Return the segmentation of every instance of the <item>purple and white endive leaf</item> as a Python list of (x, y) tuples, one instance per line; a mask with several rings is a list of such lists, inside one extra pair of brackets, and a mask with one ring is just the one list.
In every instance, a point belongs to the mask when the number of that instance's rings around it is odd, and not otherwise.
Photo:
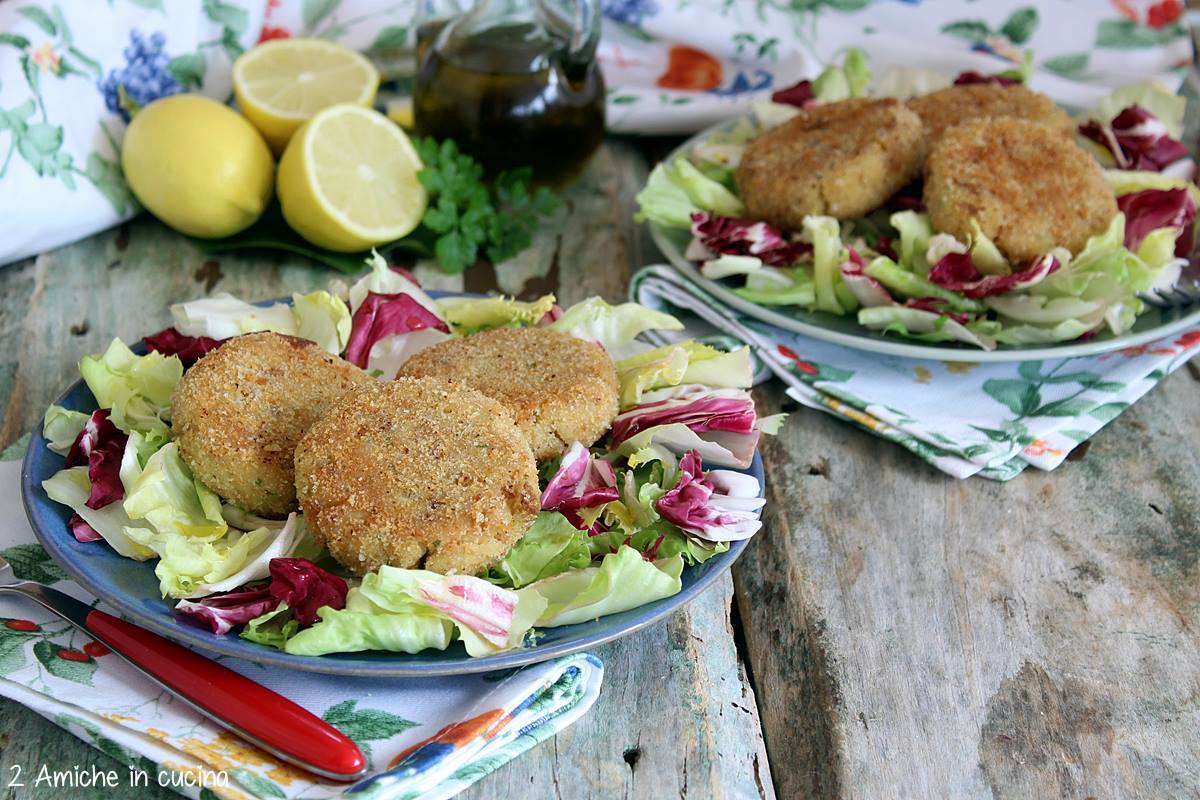
[(594, 456), (580, 442), (575, 442), (563, 457), (558, 470), (550, 480), (542, 494), (541, 505), (543, 511), (559, 511), (579, 529), (587, 528), (581, 521), (577, 512), (581, 509), (599, 506), (620, 498), (615, 471), (610, 463)]
[(752, 476), (726, 470), (704, 472), (702, 459), (697, 451), (690, 451), (680, 461), (680, 477), (676, 485), (656, 501), (655, 508), (662, 517), (686, 533), (709, 542), (735, 541), (749, 538), (761, 528), (759, 513), (766, 500), (759, 497), (760, 489), (757, 479)]
[(176, 614), (184, 617), (218, 635), (223, 635), (261, 615), (273, 610), (280, 601), (271, 594), (266, 584), (256, 588), (242, 587), (229, 592), (213, 595), (197, 600), (181, 599), (175, 606)]

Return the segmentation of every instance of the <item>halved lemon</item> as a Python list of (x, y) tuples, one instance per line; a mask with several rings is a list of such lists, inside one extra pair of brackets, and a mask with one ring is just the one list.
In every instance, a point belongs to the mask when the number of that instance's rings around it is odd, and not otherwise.
[(398, 126), (379, 112), (345, 103), (320, 112), (296, 131), (279, 164), (276, 188), (283, 214), (290, 226), (312, 243), (335, 251), (354, 252), (407, 236), (419, 223), (427, 206), (427, 194), (416, 175), (423, 166), (410, 140)]
[(379, 74), (370, 61), (357, 52), (332, 42), (318, 39), (276, 39), (258, 45), (238, 58), (233, 67), (233, 86), (239, 109), (262, 134), (277, 156), (281, 153), (298, 128), (318, 112), (335, 104), (350, 103), (369, 108), (373, 103), (380, 83)]

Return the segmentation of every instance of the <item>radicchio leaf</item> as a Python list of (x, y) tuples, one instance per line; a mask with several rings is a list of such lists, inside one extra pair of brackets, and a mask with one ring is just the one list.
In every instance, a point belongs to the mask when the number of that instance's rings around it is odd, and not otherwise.
[(816, 97), (811, 80), (803, 79), (793, 85), (779, 89), (771, 94), (771, 101), (774, 102), (803, 108), (811, 105), (816, 101)]
[(928, 277), (930, 281), (941, 287), (960, 292), (969, 298), (980, 298), (1026, 288), (1037, 284), (1060, 267), (1060, 263), (1054, 255), (1047, 254), (1033, 261), (1024, 269), (1008, 275), (982, 275), (975, 267), (969, 253), (952, 253), (945, 254), (930, 270)]
[(1175, 227), (1181, 231), (1176, 241), (1175, 256), (1188, 257), (1192, 245), (1193, 225), (1197, 210), (1195, 202), (1187, 189), (1179, 188), (1166, 190), (1148, 189), (1120, 196), (1116, 199), (1119, 210), (1125, 214), (1124, 246), (1134, 252), (1147, 235), (1154, 230), (1166, 227)]
[(86, 504), (89, 508), (100, 509), (124, 497), (124, 487), (120, 479), (119, 472), (128, 437), (110, 421), (108, 409), (99, 409), (93, 413), (77, 437), (67, 455), (66, 466), (71, 467), (87, 463), (91, 488)]
[(75, 539), (82, 543), (102, 540), (103, 536), (97, 531), (78, 514), (74, 512), (68, 522), (68, 527)]
[(176, 355), (187, 367), (221, 345), (225, 341), (203, 336), (188, 336), (181, 334), (175, 327), (170, 327), (150, 336), (143, 338), (150, 351), (157, 352), (165, 356)]
[(303, 626), (310, 626), (318, 621), (317, 609), (328, 606), (336, 610), (344, 609), (348, 587), (343, 579), (328, 572), (305, 558), (275, 558), (270, 561), (269, 568), (271, 579), (269, 590), (271, 596), (277, 601), (287, 603), (297, 621)]
[(745, 474), (724, 470), (704, 472), (700, 455), (692, 450), (680, 460), (680, 478), (676, 485), (657, 500), (654, 506), (660, 515), (686, 533), (709, 542), (735, 541), (749, 538), (761, 528), (759, 513), (766, 501), (759, 496), (760, 488), (756, 479)]
[(438, 317), (407, 293), (381, 294), (370, 292), (352, 315), (352, 329), (344, 358), (362, 368), (367, 368), (371, 348), (378, 342), (386, 337), (430, 329), (449, 334), (450, 330), (446, 322)]
[(577, 513), (581, 509), (594, 507), (620, 499), (615, 472), (611, 464), (604, 460), (595, 458), (581, 443), (575, 442), (563, 457), (558, 470), (549, 481), (541, 497), (541, 509), (548, 511), (560, 511), (577, 529), (584, 530), (588, 528)]
[(196, 600), (180, 600), (175, 607), (177, 614), (197, 624), (208, 628), (213, 634), (224, 635), (237, 626), (243, 625), (277, 607), (280, 600), (273, 596), (266, 585), (256, 587), (242, 587), (226, 593), (212, 595)]
[(692, 217), (691, 232), (709, 252), (718, 255), (747, 255), (756, 256), (765, 264), (773, 266), (788, 266), (796, 264), (812, 249), (810, 244), (803, 242), (793, 242), (786, 239), (782, 232), (765, 222), (745, 220), (696, 212)]
[(953, 84), (957, 86), (977, 84), (992, 84), (1005, 86), (1018, 85), (1023, 82), (1019, 79), (999, 74), (985, 74), (975, 71), (966, 71), (961, 73), (954, 79)]
[(1165, 125), (1154, 115), (1140, 106), (1134, 105), (1123, 109), (1107, 126), (1095, 120), (1089, 120), (1078, 127), (1079, 133), (1108, 150), (1119, 169), (1160, 172), (1167, 166), (1188, 156), (1187, 148), (1179, 141), (1170, 136)]
[(656, 426), (668, 424), (682, 424), (694, 432), (725, 431), (744, 434), (754, 432), (757, 418), (753, 401), (746, 391), (738, 389), (711, 389), (706, 386), (694, 384), (648, 393), (642, 396), (649, 401), (619, 414), (612, 423), (612, 445), (616, 446), (640, 432)]
[(506, 646), (512, 631), (513, 618), (517, 601), (516, 593), (501, 588), (481, 579), (466, 575), (447, 576), (445, 582), (423, 582), (419, 590), (423, 600), (461, 625), (468, 627), (480, 636), (497, 646)]

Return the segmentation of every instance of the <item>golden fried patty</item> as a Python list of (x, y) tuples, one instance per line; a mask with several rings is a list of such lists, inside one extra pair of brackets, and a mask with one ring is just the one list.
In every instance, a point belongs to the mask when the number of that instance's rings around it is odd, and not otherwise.
[(399, 378), (393, 382), (373, 384), (348, 395), (308, 431), (295, 450), (296, 484), (299, 502), (315, 538), (346, 568), (360, 575), (384, 564), (404, 568), (420, 566), (438, 572), (477, 573), (497, 561), (525, 532), (540, 509), (536, 465), (525, 438), (503, 405), (464, 385), (428, 378)]
[(501, 402), (511, 412), (519, 428), (525, 432), (536, 459), (541, 460), (561, 455), (575, 440), (587, 446), (601, 438), (618, 412), (618, 383), (614, 363), (601, 346), (560, 332), (536, 328), (515, 329), (501, 328), (443, 342), (416, 353), (400, 370), (400, 376), (435, 377), (460, 381)]
[(930, 146), (936, 143), (948, 129), (960, 124), (981, 119), (1004, 118), (1016, 118), (1045, 123), (1070, 135), (1074, 133), (1074, 124), (1069, 116), (1047, 96), (1030, 90), (1021, 85), (970, 84), (950, 87), (908, 100), (907, 106), (920, 117)]
[(293, 473), (293, 450), (306, 429), (327, 409), (351, 389), (373, 382), (371, 377), (348, 362), (327, 353), (309, 340), (267, 332), (236, 336), (202, 358), (185, 373), (176, 390), (172, 406), (172, 428), (184, 461), (201, 481), (226, 500), (253, 513), (268, 516), (283, 516), (297, 507)]
[(804, 109), (789, 121), (760, 135), (747, 146), (735, 175), (737, 187), (751, 218), (765, 220), (785, 230), (799, 230), (806, 215), (830, 215), (841, 219), (861, 217), (880, 206), (918, 174), (925, 155), (920, 118), (893, 99), (851, 99)]
[(1118, 211), (1114, 196), (1097, 161), (1055, 127), (1020, 119), (991, 119), (972, 122), (950, 129), (933, 148), (925, 168), (924, 199), (933, 227), (967, 242), (972, 233), (971, 220), (977, 221), (982, 231), (1016, 264), (1039, 256), (1059, 245), (1075, 253), (1082, 249), (1088, 237), (1105, 231)]

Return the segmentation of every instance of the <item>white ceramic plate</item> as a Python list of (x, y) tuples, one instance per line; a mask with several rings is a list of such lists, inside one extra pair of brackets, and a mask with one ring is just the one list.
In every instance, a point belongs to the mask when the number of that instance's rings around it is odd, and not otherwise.
[[(904, 357), (939, 361), (994, 362), (1029, 361), (1094, 355), (1147, 343), (1200, 324), (1200, 303), (1181, 309), (1150, 308), (1139, 317), (1130, 331), (1119, 337), (1105, 331), (1087, 340), (1024, 347), (1000, 345), (996, 350), (988, 351), (958, 343), (927, 344), (884, 335), (861, 327), (853, 315), (839, 316), (821, 312), (809, 312), (793, 306), (768, 307), (749, 302), (732, 292), (736, 279), (713, 281), (702, 276), (694, 263), (684, 258), (684, 252), (691, 237), (687, 230), (665, 228), (649, 222), (652, 238), (671, 265), (723, 302), (749, 316), (786, 330), (856, 349)], [(688, 151), (700, 141), (735, 124), (734, 119), (696, 134), (669, 155), (667, 161)]]

